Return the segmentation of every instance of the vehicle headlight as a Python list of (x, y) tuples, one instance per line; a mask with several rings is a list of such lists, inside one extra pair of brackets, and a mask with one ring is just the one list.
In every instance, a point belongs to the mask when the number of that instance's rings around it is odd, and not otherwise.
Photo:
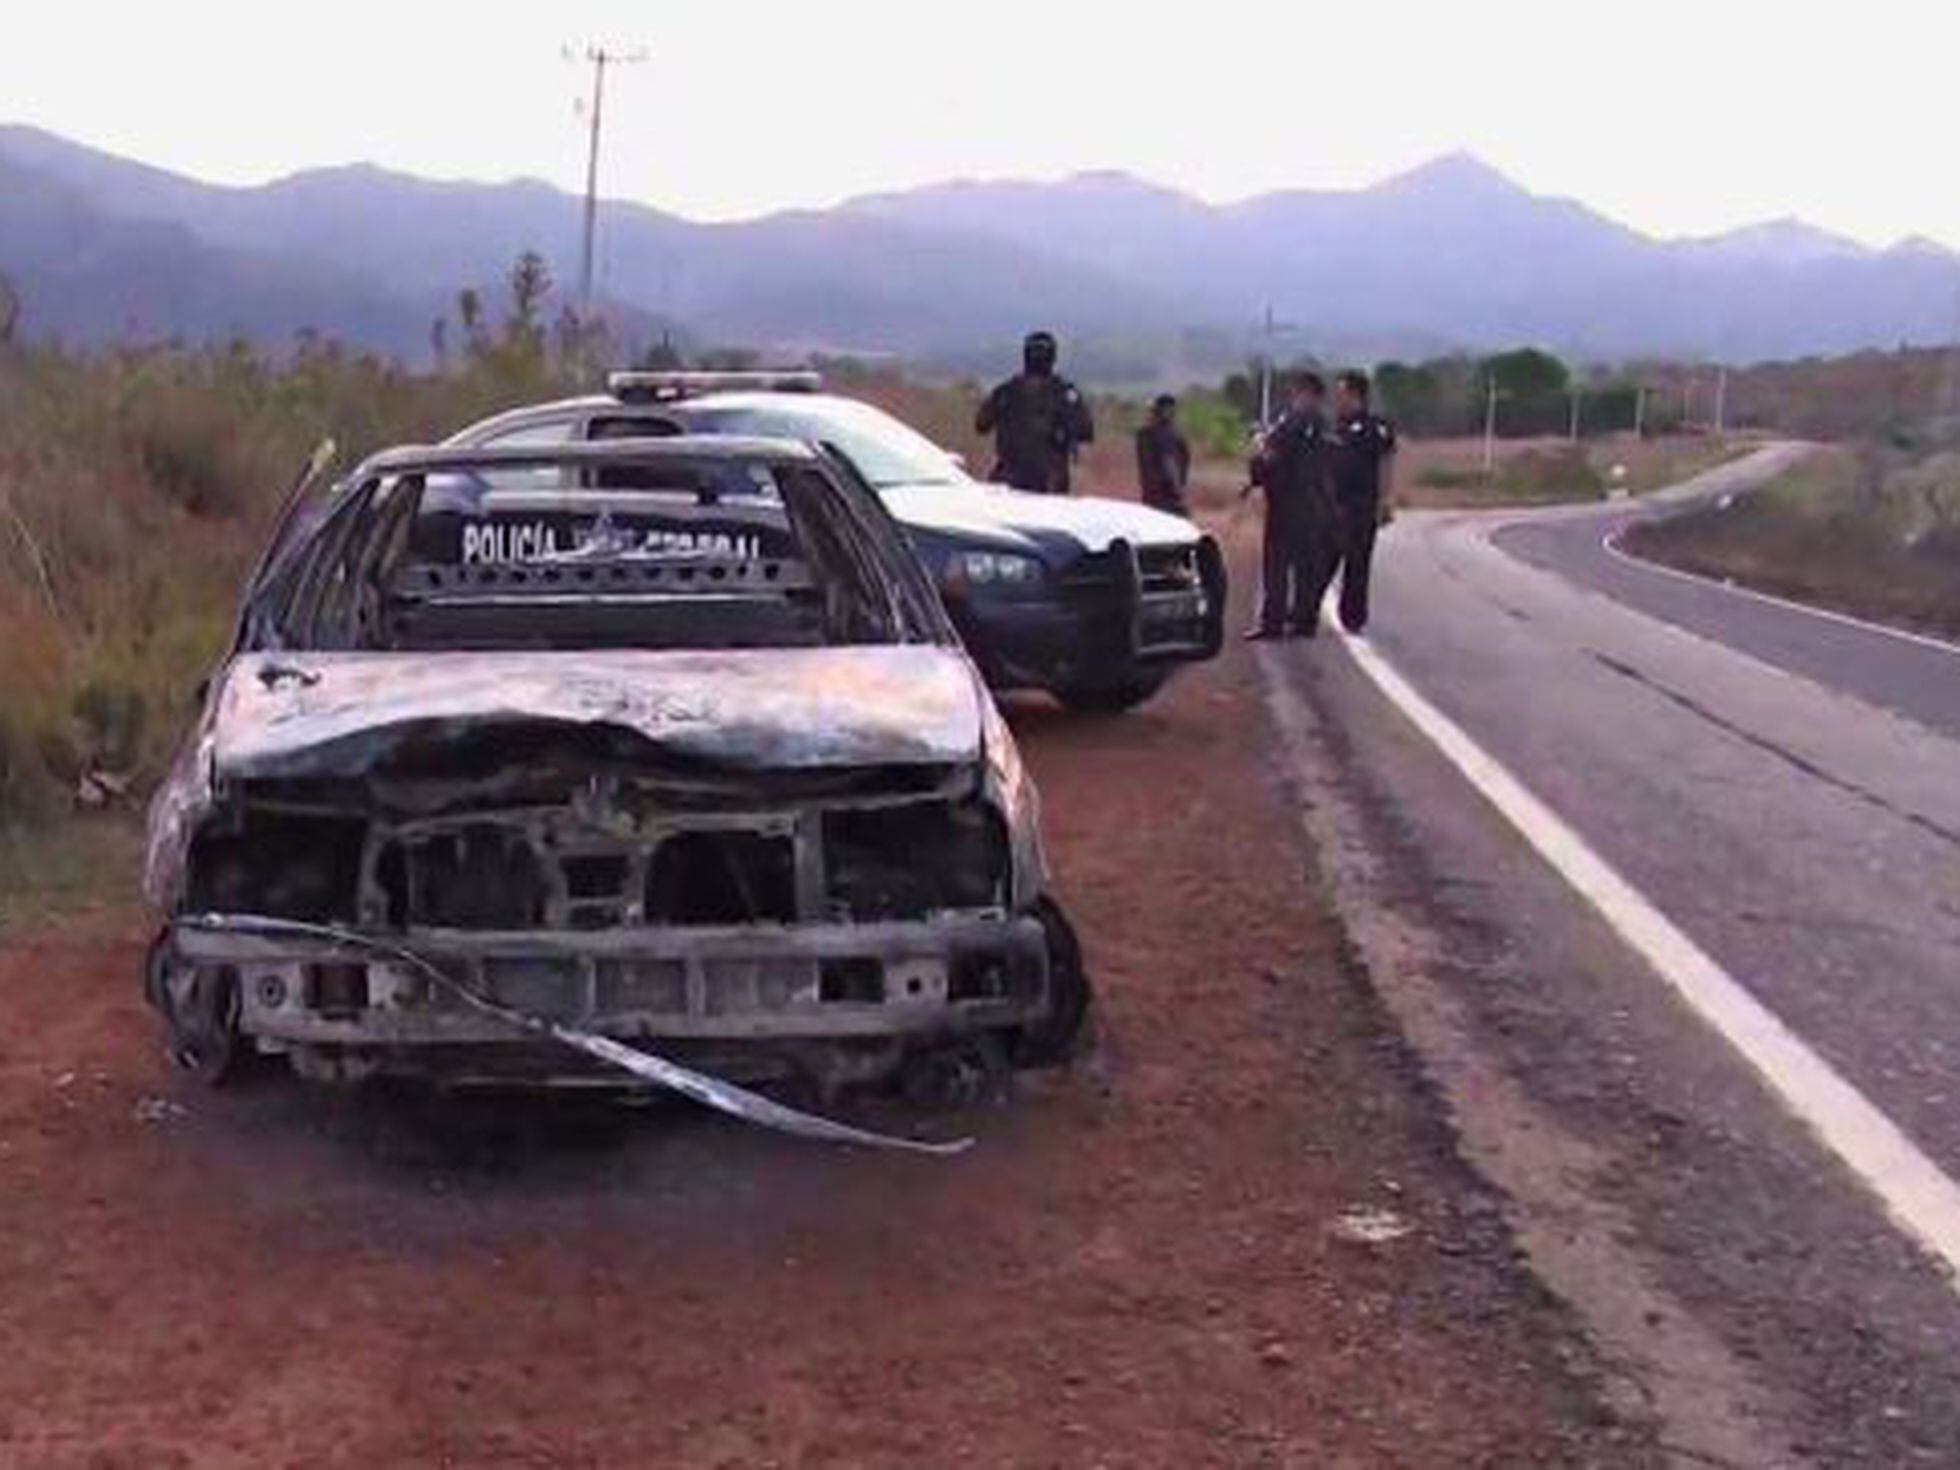
[(1024, 590), (1040, 585), (1045, 571), (1037, 559), (1012, 553), (985, 551), (966, 551), (953, 553), (944, 564), (942, 575), (947, 590), (957, 593), (972, 589)]

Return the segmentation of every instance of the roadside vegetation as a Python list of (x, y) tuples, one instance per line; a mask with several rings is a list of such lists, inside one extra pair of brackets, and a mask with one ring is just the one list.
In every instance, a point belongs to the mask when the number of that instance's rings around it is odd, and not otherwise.
[(158, 775), (194, 702), (197, 685), (224, 644), (240, 582), (285, 491), (319, 440), (335, 438), (344, 463), (384, 444), (427, 439), (497, 407), (544, 395), (579, 379), (593, 344), (574, 329), (544, 325), (550, 283), (533, 257), (513, 269), (509, 306), (494, 328), (472, 294), (458, 299), (455, 348), (440, 371), (417, 373), (309, 335), (277, 360), (243, 343), (203, 350), (160, 347), (84, 355), (0, 346), (0, 881), (60, 867), (45, 843), (47, 819), (83, 809), (131, 804)]
[[(342, 466), (385, 444), (432, 440), (490, 411), (591, 386), (612, 354), (606, 340), (559, 306), (541, 260), (528, 254), (515, 264), (500, 302), (465, 291), (429, 332), (429, 364), (414, 370), (307, 332), (288, 347), (159, 345), (86, 354), (8, 342), (13, 303), (0, 316), (0, 895), (81, 886), (86, 869), (117, 844), (83, 838), (66, 851), (49, 834), (74, 832), (77, 812), (126, 821), (160, 773), (229, 630), (237, 588), (284, 494), (317, 443), (334, 438)], [(1401, 490), (1416, 505), (1480, 505), (1597, 497), (1619, 483), (1636, 492), (1692, 474), (1734, 450), (1711, 437), (1666, 434), (1680, 419), (1657, 400), (1644, 411), (1650, 438), (1631, 435), (1630, 379), (1576, 373), (1547, 353), (1528, 351), (1379, 368), (1382, 404), (1405, 428)], [(1180, 393), (1180, 418), (1195, 450), (1193, 502), (1201, 513), (1236, 507), (1259, 389), (1255, 370)], [(993, 453), (971, 427), (981, 383), (923, 383), (889, 367), (820, 362), (835, 386), (892, 410), (987, 473)], [(1132, 435), (1146, 411), (1142, 398), (1097, 398), (1098, 441), (1085, 452), (1078, 483), (1088, 493), (1135, 495)], [(1738, 379), (1737, 404), (1804, 405), (1812, 378), (1835, 385), (1843, 370), (1821, 368)], [(1859, 382), (1877, 372), (1909, 399), (1932, 379), (1916, 357), (1903, 369), (1854, 364)], [(1482, 417), (1496, 392), (1496, 468), (1483, 471)], [(753, 367), (754, 354), (728, 350), (698, 356), (691, 366)], [(1581, 395), (1580, 439), (1568, 442), (1572, 394)], [(647, 365), (683, 365), (666, 346)], [(1845, 513), (1869, 515), (1869, 495)]]
[(1763, 490), (1632, 530), (1627, 549), (1681, 569), (1938, 636), (1960, 639), (1960, 445), (1916, 449), (1867, 443), (1828, 449), (1810, 457)]

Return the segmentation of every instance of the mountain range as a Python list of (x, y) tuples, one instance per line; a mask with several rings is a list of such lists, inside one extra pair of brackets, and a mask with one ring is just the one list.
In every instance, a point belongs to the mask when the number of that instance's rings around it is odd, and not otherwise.
[[(600, 205), (601, 283), (608, 314), (629, 342), (671, 327), (698, 342), (887, 355), (958, 371), (997, 365), (1031, 324), (1060, 330), (1085, 376), (1137, 378), (1215, 368), (1270, 340), (1283, 352), (1362, 356), (1538, 344), (1595, 361), (1667, 355), (1744, 360), (1950, 341), (1960, 300), (1960, 255), (1920, 240), (1877, 251), (1789, 219), (1700, 240), (1655, 240), (1573, 201), (1535, 195), (1473, 157), (1457, 153), (1363, 190), (1288, 190), (1221, 207), (1120, 173), (1087, 173), (1054, 183), (956, 182), (732, 223), (701, 223), (617, 199)], [(253, 188), (211, 185), (22, 126), (0, 126), (0, 267), (25, 303), (24, 332), (84, 343), (165, 336), (283, 341), (304, 327), (411, 360), (428, 354), (431, 323), (466, 285), (493, 292), (520, 251), (538, 249), (563, 283), (575, 277), (580, 216), (577, 198), (535, 180), (493, 184), (433, 181), (363, 165), (308, 171)]]

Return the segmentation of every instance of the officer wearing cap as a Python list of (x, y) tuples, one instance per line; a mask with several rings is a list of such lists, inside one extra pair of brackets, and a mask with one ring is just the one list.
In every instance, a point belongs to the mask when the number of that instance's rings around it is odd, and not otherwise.
[(1316, 373), (1304, 371), (1296, 378), (1288, 411), (1260, 440), (1245, 493), (1258, 486), (1266, 497), (1260, 618), (1245, 636), (1253, 640), (1315, 635), (1319, 596), (1326, 583), (1322, 569), (1328, 558), (1334, 514), (1329, 476), (1329, 445), (1322, 410), (1325, 383)]
[(1135, 436), (1139, 480), (1143, 501), (1146, 505), (1180, 516), (1189, 515), (1184, 496), (1190, 473), (1190, 447), (1176, 424), (1176, 398), (1164, 393), (1153, 401), (1148, 418)]
[(1094, 426), (1086, 400), (1075, 386), (1056, 372), (1058, 345), (1052, 333), (1039, 331), (1030, 334), (1023, 343), (1023, 372), (998, 384), (983, 403), (975, 420), (978, 433), (995, 435), (997, 459), (993, 477), (1002, 482), (1034, 493), (1069, 494), (1072, 461), (1078, 447), (1094, 440)]
[(1390, 478), (1398, 441), (1392, 422), (1371, 412), (1370, 380), (1364, 372), (1347, 371), (1337, 378), (1336, 416), (1330, 438), (1329, 464), (1337, 517), (1328, 555), (1323, 560), (1315, 593), (1317, 602), (1338, 570), (1341, 580), (1339, 614), (1343, 628), (1355, 635), (1368, 625), (1370, 567), (1378, 530), (1392, 515)]

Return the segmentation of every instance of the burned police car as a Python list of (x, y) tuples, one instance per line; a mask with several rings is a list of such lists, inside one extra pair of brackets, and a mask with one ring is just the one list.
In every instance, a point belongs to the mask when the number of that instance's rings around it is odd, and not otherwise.
[(152, 809), (146, 892), (166, 918), (146, 978), (181, 1062), (215, 1078), (251, 1051), (284, 1055), (301, 1074), (332, 1080), (401, 1073), (462, 1081), (648, 1079), (764, 1122), (820, 1124), (740, 1085), (783, 1080), (828, 1097), (849, 1083), (965, 1076), (1061, 1058), (1081, 1026), (1089, 996), (1072, 932), (1047, 892), (1035, 793), (1007, 730), (890, 513), (828, 451), (782, 440), (680, 437), (657, 441), (383, 452), (331, 489), (299, 491), (244, 597), (235, 646)]
[(1218, 654), (1227, 592), (1223, 560), (1214, 541), (1184, 519), (1124, 501), (1028, 494), (974, 480), (954, 456), (871, 404), (822, 393), (815, 373), (614, 373), (607, 394), (519, 408), (467, 427), (451, 439), (453, 446), (537, 445), (658, 434), (759, 434), (822, 444), (879, 495), (904, 527), (936, 582), (969, 650), (995, 689), (1046, 689), (1074, 708), (1123, 710), (1149, 699), (1179, 665)]

